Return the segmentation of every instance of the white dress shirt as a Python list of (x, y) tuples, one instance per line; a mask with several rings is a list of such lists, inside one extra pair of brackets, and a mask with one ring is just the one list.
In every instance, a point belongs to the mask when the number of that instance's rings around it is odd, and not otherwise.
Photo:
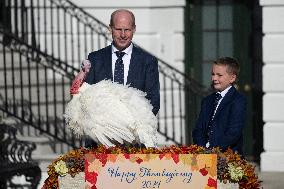
[[(122, 58), (124, 67), (124, 85), (126, 85), (127, 81), (127, 79), (129, 68), (131, 56), (133, 48), (133, 44), (131, 43), (132, 44), (121, 52), (125, 52), (125, 54)], [(114, 77), (115, 63), (118, 58), (117, 57), (115, 53), (115, 52), (119, 50), (112, 44), (112, 77), (113, 75), (112, 81), (114, 81)]]
[(227, 87), (225, 90), (221, 91), (223, 92), (219, 92), (217, 93), (221, 94), (221, 98), (218, 102), (218, 103), (214, 112), (214, 117), (215, 115), (215, 114), (221, 102), (226, 94), (232, 86)]

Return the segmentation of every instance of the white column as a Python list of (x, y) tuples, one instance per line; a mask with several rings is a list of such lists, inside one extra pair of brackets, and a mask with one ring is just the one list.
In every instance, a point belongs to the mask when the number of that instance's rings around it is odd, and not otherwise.
[(279, 171), (284, 172), (284, 50), (284, 0), (260, 0), (260, 3), (263, 8), (263, 31), (264, 35), (263, 40), (263, 60), (264, 64), (263, 69), (263, 89), (264, 93), (263, 100), (263, 119), (265, 123), (263, 131), (264, 133), (264, 151), (261, 155), (261, 171)]

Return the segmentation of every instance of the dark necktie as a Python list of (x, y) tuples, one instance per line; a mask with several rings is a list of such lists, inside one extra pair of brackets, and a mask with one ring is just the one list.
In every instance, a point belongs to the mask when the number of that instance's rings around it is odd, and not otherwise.
[(213, 106), (212, 112), (210, 118), (208, 126), (207, 135), (208, 133), (208, 140), (209, 138), (209, 134), (210, 136), (211, 129), (213, 122), (217, 106), (219, 101), (222, 97), (220, 93), (215, 93), (214, 97)]
[(220, 93), (215, 93), (214, 97), (213, 110), (212, 114), (211, 115), (211, 119), (214, 119), (215, 114), (217, 106), (219, 101), (222, 97)]
[(125, 52), (116, 51), (115, 53), (118, 58), (117, 59), (115, 63), (114, 78), (114, 82), (116, 82), (120, 84), (124, 84), (124, 67), (122, 58), (125, 54)]

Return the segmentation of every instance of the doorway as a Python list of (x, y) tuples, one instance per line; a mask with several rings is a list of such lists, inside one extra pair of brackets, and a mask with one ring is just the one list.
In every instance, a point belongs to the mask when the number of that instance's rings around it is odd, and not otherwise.
[(185, 41), (186, 69), (186, 73), (196, 80), (200, 82), (206, 89), (210, 90), (211, 70), (212, 61), (220, 57), (227, 56), (234, 57), (240, 62), (241, 70), (237, 86), (237, 89), (246, 96), (248, 101), (247, 110), (247, 118), (244, 133), (244, 152), (247, 159), (258, 161), (263, 147), (262, 129), (263, 125), (262, 118), (262, 80), (261, 76), (262, 62), (262, 20), (261, 9), (258, 0), (249, 1), (241, 0), (187, 0), (185, 15)]

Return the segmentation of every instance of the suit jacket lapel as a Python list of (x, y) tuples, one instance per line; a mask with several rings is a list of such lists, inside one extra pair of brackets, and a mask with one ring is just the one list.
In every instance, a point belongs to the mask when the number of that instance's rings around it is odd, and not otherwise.
[(112, 80), (113, 80), (112, 67), (112, 50), (111, 46), (112, 45), (108, 46), (106, 50), (104, 55), (105, 69), (106, 78)]
[(206, 115), (206, 119), (204, 119), (208, 121), (206, 121), (206, 125), (207, 127), (212, 116), (214, 109), (213, 111), (214, 105), (214, 101), (215, 95), (213, 94), (215, 93), (211, 94), (207, 108), (208, 108), (208, 113)]
[(138, 50), (134, 45), (133, 48), (130, 61), (129, 69), (127, 79), (127, 85), (132, 83), (137, 73), (139, 73), (139, 60), (141, 60), (140, 57)]

